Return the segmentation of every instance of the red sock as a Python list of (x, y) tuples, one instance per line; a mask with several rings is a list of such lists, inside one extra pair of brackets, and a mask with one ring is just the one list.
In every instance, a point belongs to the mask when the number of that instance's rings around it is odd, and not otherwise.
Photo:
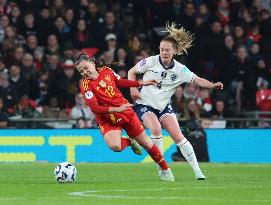
[(121, 137), (121, 150), (124, 150), (126, 147), (131, 145), (131, 140), (130, 139)]
[(152, 148), (148, 150), (147, 151), (154, 161), (160, 166), (162, 170), (167, 170), (168, 168), (168, 166), (162, 154), (159, 150), (157, 146), (154, 143), (152, 147)]

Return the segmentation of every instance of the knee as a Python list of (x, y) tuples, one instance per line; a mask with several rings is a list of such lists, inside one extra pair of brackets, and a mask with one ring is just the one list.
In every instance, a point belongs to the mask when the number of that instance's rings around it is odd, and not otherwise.
[(162, 135), (162, 129), (160, 125), (158, 126), (159, 125), (155, 126), (154, 126), (150, 128), (150, 130), (151, 134), (155, 136), (159, 136)]
[(120, 152), (121, 150), (121, 146), (116, 144), (112, 145), (109, 146), (111, 150), (113, 150), (115, 152)]

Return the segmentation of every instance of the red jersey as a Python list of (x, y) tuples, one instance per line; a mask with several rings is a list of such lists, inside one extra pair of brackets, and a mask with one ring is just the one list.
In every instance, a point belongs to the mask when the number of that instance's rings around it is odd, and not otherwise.
[(98, 78), (94, 80), (83, 79), (81, 83), (81, 92), (84, 97), (85, 101), (90, 107), (93, 112), (97, 114), (109, 113), (109, 107), (118, 107), (129, 102), (124, 98), (122, 94), (117, 87), (138, 87), (140, 82), (136, 81), (126, 80), (121, 78), (110, 68), (105, 66), (100, 69)]
[(144, 129), (135, 113), (132, 108), (128, 108), (128, 109), (120, 113), (109, 113), (109, 107), (118, 107), (129, 102), (123, 97), (123, 96), (117, 87), (139, 87), (139, 81), (134, 81), (122, 79), (113, 71), (107, 67), (103, 67), (98, 71), (99, 75), (97, 79), (93, 80), (84, 79), (81, 83), (81, 92), (84, 97), (85, 101), (89, 106), (91, 110), (95, 113), (97, 122), (102, 133), (104, 135), (111, 130), (120, 130), (123, 128), (125, 129), (127, 134), (131, 137), (135, 137), (142, 133)]

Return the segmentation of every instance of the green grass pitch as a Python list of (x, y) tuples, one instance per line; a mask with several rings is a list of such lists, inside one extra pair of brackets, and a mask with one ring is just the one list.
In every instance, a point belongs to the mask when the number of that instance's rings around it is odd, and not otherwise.
[(19, 205), (23, 204), (28, 205), (35, 204), (44, 205), (89, 204), (102, 205), (106, 204), (115, 205), (172, 205), (192, 204), (203, 205), (237, 205), (241, 204), (246, 205), (271, 205), (271, 164), (223, 164), (201, 163), (202, 170), (207, 177), (207, 181), (200, 181), (194, 180), (194, 176), (191, 169), (187, 163), (175, 163), (170, 165), (177, 181), (173, 182), (162, 182), (158, 176), (155, 165), (151, 163), (132, 164), (126, 163), (83, 163), (75, 164), (78, 171), (78, 177), (76, 182), (72, 184), (59, 184), (54, 181), (53, 170), (57, 164), (49, 163), (2, 163), (0, 166), (0, 205)]

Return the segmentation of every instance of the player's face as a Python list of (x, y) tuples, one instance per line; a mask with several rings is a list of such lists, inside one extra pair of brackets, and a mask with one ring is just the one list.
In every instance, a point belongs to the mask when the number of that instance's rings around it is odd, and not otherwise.
[(161, 41), (160, 44), (160, 56), (163, 63), (167, 65), (171, 63), (173, 56), (175, 52), (175, 50), (171, 42), (165, 41)]
[(98, 73), (96, 70), (95, 65), (93, 62), (84, 60), (82, 61), (77, 65), (77, 69), (84, 78), (88, 79), (93, 80), (97, 79), (99, 74)]

